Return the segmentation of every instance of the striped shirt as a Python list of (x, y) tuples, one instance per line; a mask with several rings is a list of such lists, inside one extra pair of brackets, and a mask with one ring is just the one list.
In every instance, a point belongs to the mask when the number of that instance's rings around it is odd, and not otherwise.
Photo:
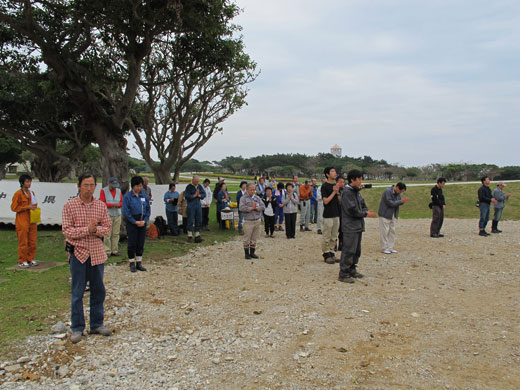
[(82, 264), (90, 257), (92, 266), (104, 263), (107, 259), (103, 244), (103, 239), (94, 233), (89, 232), (88, 228), (90, 221), (94, 219), (98, 223), (97, 232), (105, 236), (109, 234), (111, 230), (111, 222), (106, 205), (102, 202), (93, 198), (91, 202), (85, 204), (79, 196), (68, 200), (63, 208), (62, 219), (62, 231), (67, 241), (74, 246), (74, 255)]

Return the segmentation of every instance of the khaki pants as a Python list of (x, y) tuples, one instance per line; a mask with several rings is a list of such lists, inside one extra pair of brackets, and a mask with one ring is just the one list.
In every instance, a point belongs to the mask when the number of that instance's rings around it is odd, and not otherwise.
[(119, 236), (120, 232), (121, 222), (122, 216), (112, 216), (110, 217), (112, 224), (111, 231), (108, 235), (104, 237), (104, 247), (105, 251), (108, 255), (118, 253)]
[(317, 229), (320, 230), (322, 229), (323, 218), (323, 214), (324, 208), (323, 201), (319, 201), (321, 202), (318, 202), (318, 211), (317, 225)]
[(381, 247), (383, 251), (388, 251), (393, 249), (395, 242), (395, 217), (390, 220), (379, 216), (379, 223), (380, 239)]
[(251, 221), (247, 220), (243, 222), (244, 236), (244, 248), (256, 248), (256, 243), (258, 239), (260, 231), (260, 220)]
[(339, 225), (340, 221), (339, 217), (335, 217), (331, 218), (323, 218), (322, 229), (322, 252), (325, 253), (330, 252), (334, 253), (334, 249), (338, 235)]

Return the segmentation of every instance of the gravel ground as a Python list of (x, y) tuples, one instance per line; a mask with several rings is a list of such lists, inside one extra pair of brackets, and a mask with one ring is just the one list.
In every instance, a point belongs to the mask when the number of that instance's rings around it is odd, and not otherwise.
[(77, 345), (50, 335), (29, 338), (16, 360), (0, 362), (0, 389), (312, 389), (520, 389), (520, 343), (520, 265), (519, 244), (520, 222), (501, 222), (504, 233), (484, 238), (477, 235), (476, 220), (446, 220), (443, 239), (428, 238), (429, 220), (401, 220), (397, 227), (397, 255), (380, 254), (377, 220), (368, 220), (359, 269), (366, 277), (352, 285), (337, 282), (338, 265), (327, 265), (321, 260), (320, 237), (315, 232), (297, 233), (296, 239), (288, 241), (280, 231), (274, 239), (262, 238), (257, 253), (262, 257), (255, 261), (244, 261), (240, 240), (194, 249), (185, 257), (145, 264), (150, 272), (131, 274), (125, 264), (106, 267), (106, 324), (116, 330), (113, 337), (87, 336)]

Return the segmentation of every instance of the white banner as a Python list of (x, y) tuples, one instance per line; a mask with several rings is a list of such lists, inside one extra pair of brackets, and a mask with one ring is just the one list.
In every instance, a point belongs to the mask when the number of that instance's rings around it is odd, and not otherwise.
[[(42, 224), (51, 225), (61, 225), (61, 217), (64, 204), (71, 198), (77, 196), (78, 190), (77, 183), (52, 183), (33, 181), (31, 189), (35, 193), (38, 205), (41, 209), (41, 216)], [(14, 194), (20, 187), (19, 182), (11, 180), (2, 180), (0, 183), (0, 223), (14, 224), (16, 215), (11, 209), (12, 198)], [(151, 214), (151, 220), (160, 215), (166, 219), (164, 199), (164, 195), (168, 190), (168, 185), (155, 185), (151, 184), (150, 187), (152, 191)], [(94, 196), (99, 199), (99, 194), (102, 188), (101, 184), (98, 183)], [(186, 184), (177, 184), (176, 191), (180, 192), (184, 191)]]

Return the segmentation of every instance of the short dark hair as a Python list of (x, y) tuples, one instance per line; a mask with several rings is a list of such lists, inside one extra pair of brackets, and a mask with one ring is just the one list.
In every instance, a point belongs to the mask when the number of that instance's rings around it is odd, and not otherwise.
[(438, 185), (440, 183), (445, 183), (447, 182), (446, 178), (442, 177), (439, 177), (437, 180)]
[(331, 166), (327, 167), (324, 170), (324, 174), (327, 179), (328, 179), (328, 177), (330, 173), (330, 172), (333, 168), (335, 171), (335, 168)]
[(78, 178), (78, 186), (82, 186), (81, 185), (83, 181), (84, 180), (88, 178), (93, 178), (96, 185), (97, 183), (97, 181), (95, 175), (91, 173), (82, 173)]
[(344, 180), (346, 179), (342, 176), (337, 176), (336, 178), (336, 182), (337, 182), (342, 179)]
[(241, 189), (242, 185), (247, 184), (245, 185), (249, 184), (245, 181), (241, 181), (239, 188), (240, 187)]
[(272, 187), (268, 186), (265, 188), (265, 191), (270, 190), (272, 191)]
[(174, 183), (170, 183), (169, 186), (169, 190), (171, 190), (171, 188), (176, 186), (176, 184)]
[(19, 183), (22, 188), (26, 180), (28, 180), (32, 181), (32, 177), (30, 175), (26, 174), (22, 174), (19, 178)]
[(401, 190), (406, 190), (406, 184), (402, 183), (403, 182), (399, 182), (396, 184), (396, 188), (397, 187)]
[(481, 179), (481, 183), (482, 183), (488, 178), (490, 177), (488, 176), (484, 176), (482, 177), (481, 177), (480, 181)]
[(203, 184), (206, 183), (210, 184), (210, 181), (207, 177), (203, 182)]
[(279, 190), (283, 190), (285, 186), (284, 187), (284, 183), (280, 182), (277, 184), (277, 189)]
[(354, 170), (350, 170), (347, 174), (347, 180), (349, 184), (354, 180), (361, 177), (362, 179), (363, 177), (363, 173), (360, 171), (356, 169), (352, 169)]
[(135, 187), (133, 186), (137, 186), (144, 183), (143, 178), (144, 177), (139, 176), (135, 176), (131, 178), (131, 188)]
[(290, 187), (294, 187), (293, 183), (289, 182), (285, 185), (285, 188), (288, 188), (290, 185)]

